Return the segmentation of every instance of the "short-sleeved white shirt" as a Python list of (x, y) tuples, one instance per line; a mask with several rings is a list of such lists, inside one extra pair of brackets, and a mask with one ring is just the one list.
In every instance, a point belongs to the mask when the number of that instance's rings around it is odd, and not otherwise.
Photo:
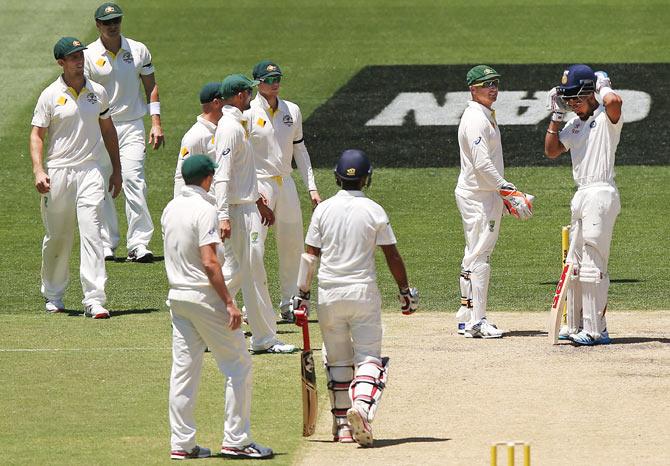
[(577, 187), (584, 187), (594, 183), (606, 183), (614, 185), (615, 169), (614, 171), (615, 154), (620, 138), (623, 122), (622, 115), (616, 124), (612, 123), (607, 115), (604, 105), (600, 105), (587, 120), (583, 122), (578, 116), (571, 119), (559, 133), (560, 142), (570, 151), (573, 168), (573, 177)]
[(143, 43), (121, 36), (121, 47), (117, 54), (107, 51), (100, 38), (91, 44), (84, 50), (85, 60), (85, 74), (94, 81), (103, 85), (110, 97), (110, 103), (112, 119), (116, 122), (123, 122), (132, 121), (143, 117), (146, 113), (146, 104), (140, 77), (153, 74), (155, 70), (152, 64), (152, 58), (148, 49)]
[(244, 204), (254, 202), (259, 198), (253, 151), (249, 138), (248, 121), (237, 107), (225, 105), (222, 110), (223, 116), (219, 121), (215, 135), (215, 146), (216, 162), (218, 166), (214, 176), (215, 187), (220, 219), (229, 218), (228, 211), (228, 206), (232, 204)]
[(467, 198), (468, 191), (496, 191), (503, 182), (504, 170), (503, 155), (500, 130), (492, 111), (486, 107), (474, 101), (469, 101), (460, 121), (458, 132), (458, 140), (459, 144), (461, 169), (457, 184), (457, 192)]
[(214, 141), (214, 136), (216, 131), (217, 125), (206, 119), (201, 114), (196, 118), (196, 122), (185, 134), (182, 139), (174, 178), (175, 183), (174, 192), (175, 197), (181, 192), (181, 188), (185, 185), (181, 171), (182, 165), (185, 159), (192, 155), (200, 154), (209, 156), (214, 161), (216, 161)]
[(396, 240), (387, 215), (381, 206), (367, 197), (360, 191), (340, 190), (336, 195), (320, 203), (314, 210), (305, 240), (305, 244), (321, 249), (321, 257), (318, 275), (319, 286), (325, 286), (376, 283), (376, 270), (374, 256), (376, 246), (396, 244)]
[(259, 179), (277, 176), (288, 176), (293, 171), (292, 162), (294, 158), (299, 171), (308, 190), (316, 190), (316, 186), (309, 156), (303, 140), (302, 119), (300, 108), (295, 104), (289, 101), (278, 99), (278, 105), (276, 110), (272, 109), (266, 99), (259, 92), (251, 103), (251, 108), (243, 113), (249, 119), (251, 140), (255, 156), (256, 171)]
[(221, 242), (218, 231), (218, 223), (214, 197), (210, 195), (198, 186), (188, 185), (183, 188), (182, 195), (169, 202), (162, 214), (161, 221), (164, 243), (165, 264), (170, 290), (169, 298), (178, 298), (180, 293), (196, 290), (207, 291), (211, 286), (203, 265), (200, 251), (200, 247), (210, 244), (217, 244)]
[(106, 119), (110, 117), (108, 94), (102, 86), (88, 79), (79, 94), (65, 83), (61, 76), (41, 93), (33, 114), (32, 125), (43, 128), (48, 128), (48, 142), (46, 150), (46, 164), (48, 168), (55, 168), (72, 167), (91, 160), (98, 160), (104, 150), (99, 123), (99, 119)]

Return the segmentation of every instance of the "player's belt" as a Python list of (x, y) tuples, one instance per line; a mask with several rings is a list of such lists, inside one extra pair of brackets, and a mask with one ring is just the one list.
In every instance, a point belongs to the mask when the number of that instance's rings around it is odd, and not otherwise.
[(279, 186), (282, 186), (283, 184), (283, 177), (281, 176), (272, 176), (271, 179), (275, 181)]

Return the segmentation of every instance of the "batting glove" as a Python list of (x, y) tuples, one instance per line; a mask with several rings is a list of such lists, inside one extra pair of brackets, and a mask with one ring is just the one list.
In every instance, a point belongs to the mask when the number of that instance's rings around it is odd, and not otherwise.
[(520, 191), (511, 183), (505, 183), (499, 188), (499, 193), (508, 212), (516, 218), (523, 220), (526, 220), (532, 217), (532, 202), (534, 196), (526, 194)]
[(419, 293), (416, 287), (401, 289), (398, 295), (401, 311), (403, 315), (409, 315), (413, 313), (418, 309), (419, 299)]
[(563, 121), (566, 113), (570, 111), (569, 107), (565, 104), (558, 94), (558, 87), (553, 87), (549, 92), (547, 96), (547, 101), (546, 105), (547, 109), (552, 112), (551, 119), (553, 121), (559, 122)]
[(594, 73), (597, 79), (596, 82), (596, 92), (599, 93), (604, 87), (608, 87), (610, 88), (612, 87), (610, 78), (609, 78), (608, 74), (604, 71), (598, 71)]
[(304, 292), (299, 289), (299, 294), (291, 298), (289, 309), (294, 316), (296, 325), (302, 327), (307, 320), (309, 315), (310, 299), (310, 291)]

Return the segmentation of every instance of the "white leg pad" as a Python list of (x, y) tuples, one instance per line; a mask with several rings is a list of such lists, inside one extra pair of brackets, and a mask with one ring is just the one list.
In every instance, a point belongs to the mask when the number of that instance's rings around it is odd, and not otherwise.
[(471, 323), (474, 323), (486, 317), (486, 312), (488, 291), (491, 269), (490, 264), (486, 263), (480, 263), (474, 267), (470, 275), (470, 279), (472, 288), (472, 318)]
[(300, 264), (298, 274), (297, 285), (299, 289), (305, 292), (309, 291), (311, 287), (312, 278), (316, 267), (317, 261), (317, 257), (311, 254), (303, 253), (301, 256)]
[(331, 412), (333, 416), (333, 435), (337, 435), (339, 425), (348, 424), (346, 415), (349, 408), (351, 408), (351, 400), (349, 396), (349, 388), (352, 382), (354, 375), (354, 370), (353, 366), (330, 366), (326, 364), (327, 384), (331, 405)]
[(376, 358), (368, 357), (365, 361), (358, 366), (356, 372), (354, 379), (351, 384), (349, 390), (349, 395), (354, 405), (362, 412), (367, 414), (367, 420), (370, 424), (373, 420), (385, 387), (387, 379), (388, 358), (382, 358), (382, 361)]
[(570, 286), (567, 293), (567, 325), (569, 329), (569, 333), (578, 333), (582, 327), (582, 292), (581, 283), (575, 273), (570, 278)]

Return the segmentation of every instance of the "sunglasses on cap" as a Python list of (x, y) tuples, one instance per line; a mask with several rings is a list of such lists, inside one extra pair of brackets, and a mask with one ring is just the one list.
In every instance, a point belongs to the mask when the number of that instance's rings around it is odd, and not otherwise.
[(268, 77), (260, 79), (260, 81), (266, 84), (269, 84), (280, 83), (281, 79), (281, 76), (270, 76), (272, 77)]
[(497, 79), (493, 79), (495, 80), (491, 80), (485, 81), (480, 83), (472, 84), (472, 87), (497, 88), (499, 87), (499, 80)]
[(106, 20), (100, 20), (101, 23), (106, 26), (110, 25), (117, 24), (121, 23), (122, 19), (121, 17), (117, 17), (112, 19)]

